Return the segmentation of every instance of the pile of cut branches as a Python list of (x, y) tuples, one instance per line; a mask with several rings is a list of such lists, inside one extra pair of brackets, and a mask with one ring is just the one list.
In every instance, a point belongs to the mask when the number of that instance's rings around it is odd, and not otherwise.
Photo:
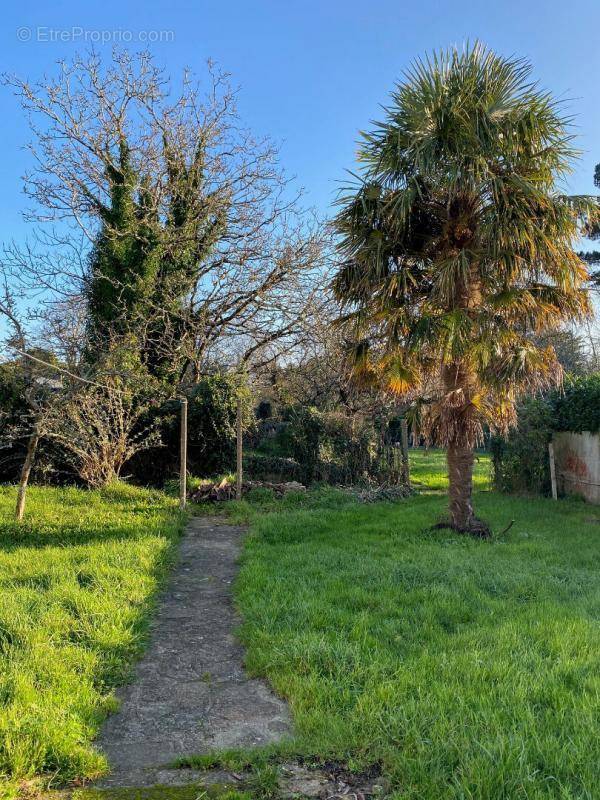
[(385, 501), (393, 501), (406, 498), (414, 494), (414, 490), (408, 485), (384, 485), (375, 487), (340, 487), (353, 496), (358, 502), (365, 503), (371, 503)]
[[(190, 494), (190, 500), (197, 503), (212, 502), (220, 502), (234, 499), (236, 495), (236, 484), (228, 479), (224, 479), (219, 482), (204, 482)], [(246, 495), (249, 491), (256, 489), (264, 489), (271, 490), (275, 496), (283, 496), (291, 491), (302, 492), (306, 491), (306, 487), (301, 483), (294, 481), (279, 483), (264, 481), (244, 481), (241, 486), (242, 496)]]

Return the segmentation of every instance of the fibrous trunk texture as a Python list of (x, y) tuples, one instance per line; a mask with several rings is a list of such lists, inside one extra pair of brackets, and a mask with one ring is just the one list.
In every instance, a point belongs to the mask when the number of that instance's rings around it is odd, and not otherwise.
[(449, 474), (449, 499), (450, 527), (458, 531), (470, 533), (476, 536), (485, 537), (490, 535), (489, 527), (474, 515), (472, 504), (472, 481), (474, 461), (474, 449), (481, 436), (481, 425), (473, 401), (477, 391), (477, 381), (473, 373), (465, 363), (456, 363), (443, 366), (442, 375), (446, 394), (442, 420), (442, 438), (447, 444), (447, 458)]
[[(447, 458), (449, 474), (449, 500), (450, 526), (456, 530), (471, 533), (477, 536), (486, 537), (490, 534), (489, 527), (474, 516), (472, 504), (472, 482), (474, 459), (474, 449), (482, 434), (476, 399), (479, 393), (479, 384), (474, 370), (467, 357), (443, 365), (441, 375), (445, 392), (444, 404), (441, 417), (440, 437), (447, 445)], [(482, 296), (481, 280), (477, 264), (473, 263), (464, 279), (458, 282), (448, 310), (460, 309), (476, 311), (481, 304)]]
[(452, 526), (458, 530), (467, 531), (473, 526), (474, 518), (472, 503), (472, 479), (474, 460), (474, 453), (473, 448), (450, 443), (447, 453), (447, 457), (449, 476), (449, 509)]

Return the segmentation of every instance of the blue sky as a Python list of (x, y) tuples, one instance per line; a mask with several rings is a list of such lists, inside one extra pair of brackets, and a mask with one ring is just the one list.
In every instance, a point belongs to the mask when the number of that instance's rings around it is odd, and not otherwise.
[[(0, 48), (0, 68), (34, 79), (52, 68), (55, 60), (85, 49), (82, 30), (95, 37), (94, 31), (129, 31), (134, 40), (149, 31), (172, 31), (172, 40), (148, 46), (173, 76), (188, 66), (200, 72), (209, 56), (233, 74), (233, 81), (241, 86), (240, 109), (245, 121), (258, 133), (268, 133), (280, 142), (283, 165), (305, 186), (311, 203), (326, 212), (347, 169), (353, 167), (357, 131), (379, 116), (390, 89), (413, 58), (432, 50), (478, 38), (501, 53), (528, 56), (541, 83), (557, 96), (568, 100), (567, 109), (576, 117), (579, 147), (585, 152), (568, 187), (573, 192), (593, 192), (593, 167), (600, 159), (600, 0), (506, 0), (487, 3), (483, 0), (380, 0), (376, 3), (353, 0), (236, 0), (181, 2), (133, 2), (56, 0), (52, 3), (32, 1), (4, 6)], [(1, 140), (0, 175), (0, 241), (22, 238), (27, 230), (19, 216), (25, 204), (20, 178), (29, 160), (21, 145), (28, 140), (27, 126), (14, 99), (6, 89), (0, 89)], [(97, 49), (110, 56), (111, 44), (97, 44)], [(65, 36), (75, 41), (49, 41)], [(138, 40), (128, 46), (141, 50)]]

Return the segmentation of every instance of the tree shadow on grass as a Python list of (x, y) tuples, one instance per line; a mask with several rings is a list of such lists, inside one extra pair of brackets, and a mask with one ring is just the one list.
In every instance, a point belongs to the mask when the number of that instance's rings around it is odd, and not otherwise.
[[(11, 552), (20, 548), (30, 548), (41, 549), (49, 547), (68, 547), (99, 543), (140, 540), (149, 536), (164, 536), (168, 538), (177, 538), (177, 534), (172, 511), (166, 510), (162, 512), (153, 512), (146, 526), (142, 517), (138, 516), (130, 524), (102, 523), (95, 527), (78, 524), (38, 524), (34, 521), (19, 524), (11, 522), (0, 523), (0, 551)], [(142, 510), (135, 507), (127, 510), (132, 514)]]

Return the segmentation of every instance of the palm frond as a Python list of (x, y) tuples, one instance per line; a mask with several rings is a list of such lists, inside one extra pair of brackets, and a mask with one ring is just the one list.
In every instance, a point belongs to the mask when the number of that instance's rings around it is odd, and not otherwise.
[[(514, 421), (514, 404), (518, 396), (561, 379), (553, 348), (537, 346), (534, 337), (566, 321), (581, 319), (591, 311), (585, 287), (587, 267), (574, 250), (579, 233), (599, 218), (599, 207), (594, 197), (565, 197), (557, 188), (576, 154), (571, 121), (556, 101), (532, 80), (530, 62), (517, 58), (503, 58), (477, 42), (460, 50), (455, 47), (415, 61), (392, 93), (383, 119), (363, 135), (359, 153), (360, 175), (342, 199), (336, 222), (343, 261), (333, 286), (358, 340), (368, 339), (372, 345), (358, 373), (396, 393), (411, 396), (437, 380), (437, 388), (418, 412), (425, 428), (443, 442), (476, 442), (486, 424), (503, 430)], [(442, 377), (450, 367), (460, 379), (459, 385), (445, 386)]]

